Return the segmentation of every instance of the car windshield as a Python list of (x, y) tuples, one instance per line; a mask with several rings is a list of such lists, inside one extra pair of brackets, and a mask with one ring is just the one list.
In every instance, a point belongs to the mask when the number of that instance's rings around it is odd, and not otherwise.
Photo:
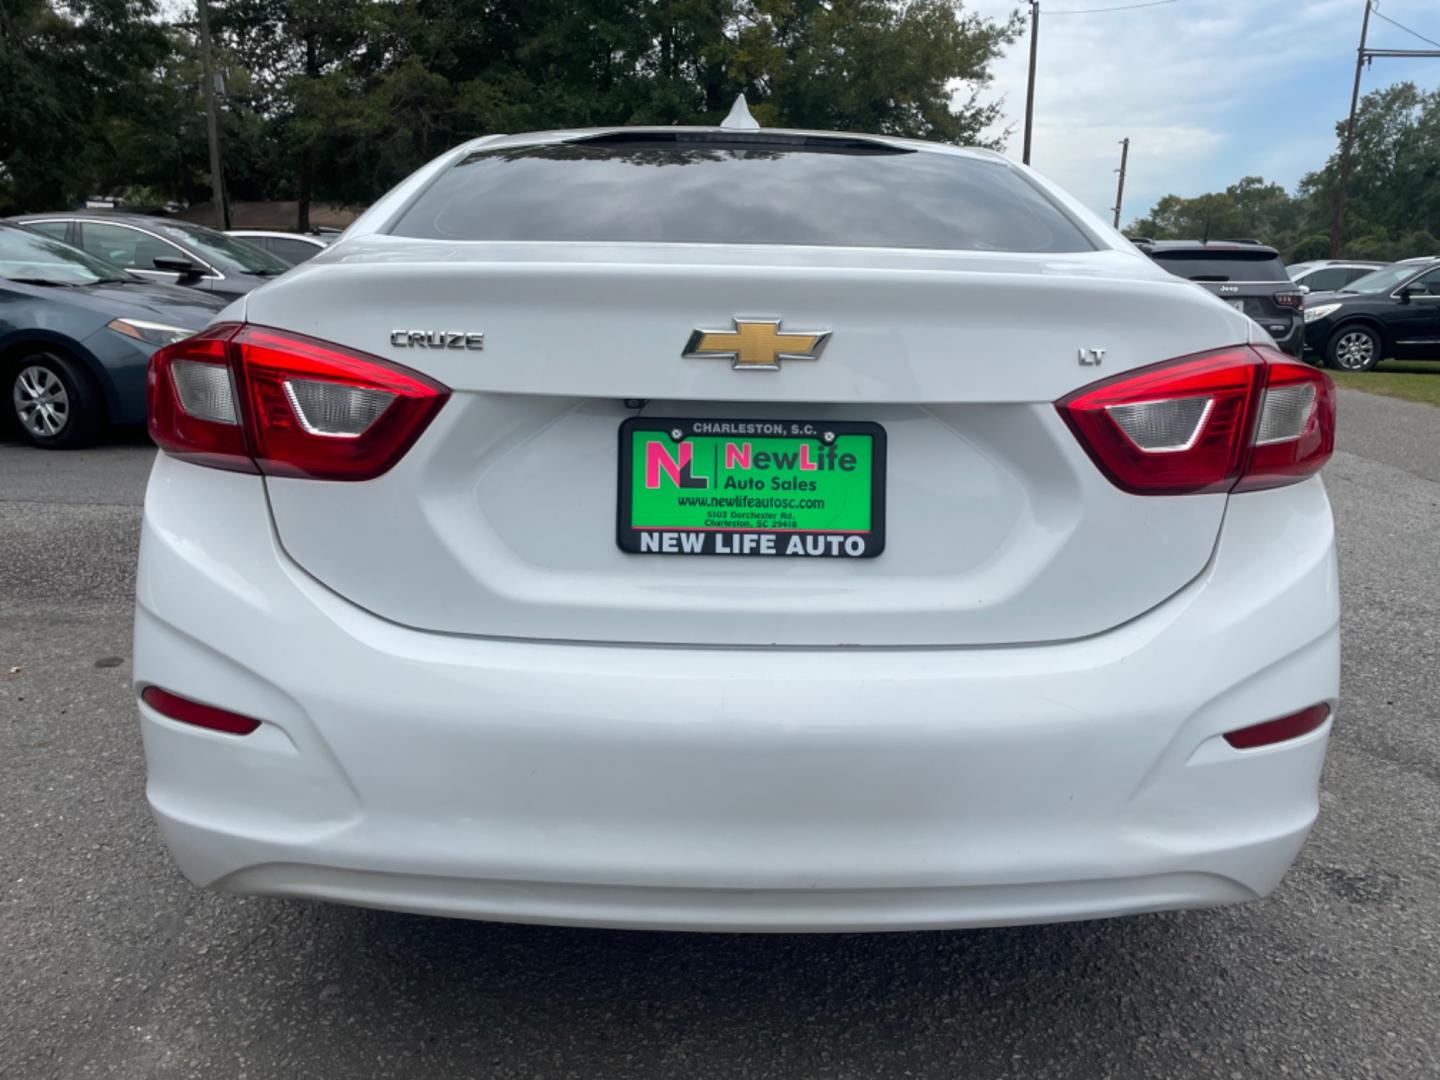
[(135, 280), (117, 266), (39, 233), (13, 226), (0, 226), (0, 277), (17, 282), (60, 285), (88, 285), (103, 282), (130, 282)]
[(917, 151), (868, 139), (777, 134), (621, 133), (562, 143), (476, 151), (441, 173), (396, 223), (392, 231), (400, 236), (452, 240), (745, 244), (938, 249), (1010, 252), (1078, 252), (1095, 248), (1081, 228), (1024, 177), (1001, 162), (953, 154)]
[(1391, 292), (1406, 280), (1428, 268), (1425, 264), (1407, 264), (1387, 267), (1357, 279), (1340, 290), (1346, 293), (1375, 294)]
[(191, 247), (202, 256), (236, 265), (245, 273), (264, 275), (282, 274), (291, 266), (272, 254), (248, 242), (201, 226), (184, 223), (166, 221), (148, 223), (149, 227), (159, 234)]

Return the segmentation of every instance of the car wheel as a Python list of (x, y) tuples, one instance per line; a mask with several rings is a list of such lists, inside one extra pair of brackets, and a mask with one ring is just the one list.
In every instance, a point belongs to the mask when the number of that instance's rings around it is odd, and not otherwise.
[(1326, 351), (1327, 364), (1333, 369), (1345, 371), (1368, 371), (1373, 369), (1382, 357), (1382, 343), (1378, 333), (1365, 326), (1353, 325), (1343, 327), (1332, 336)]
[(73, 361), (54, 353), (38, 353), (23, 357), (11, 367), (9, 399), (15, 426), (22, 437), (39, 447), (60, 449), (81, 446), (93, 440), (102, 424), (103, 409), (99, 394), (87, 374)]

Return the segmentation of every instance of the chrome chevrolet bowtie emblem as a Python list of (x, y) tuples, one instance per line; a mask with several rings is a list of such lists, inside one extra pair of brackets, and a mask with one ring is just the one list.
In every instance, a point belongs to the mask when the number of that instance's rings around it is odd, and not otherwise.
[(781, 319), (737, 319), (732, 320), (732, 329), (697, 329), (692, 333), (682, 354), (685, 359), (729, 359), (734, 370), (778, 370), (783, 360), (817, 360), (830, 336), (830, 331), (781, 331)]

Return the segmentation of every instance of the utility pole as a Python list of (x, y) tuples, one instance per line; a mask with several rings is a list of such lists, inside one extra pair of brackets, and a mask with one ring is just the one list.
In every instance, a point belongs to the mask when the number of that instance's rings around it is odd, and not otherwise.
[(198, 18), (202, 60), (212, 192), (216, 228), (222, 230), (228, 229), (230, 223), (228, 209), (225, 201), (218, 134), (218, 118), (215, 97), (215, 73), (212, 54), (207, 0), (197, 0)]
[(1331, 258), (1340, 256), (1343, 226), (1343, 213), (1355, 132), (1361, 76), (1364, 65), (1376, 58), (1440, 59), (1440, 49), (1425, 50), (1409, 49), (1368, 49), (1367, 44), (1370, 16), (1376, 5), (1375, 0), (1365, 0), (1365, 9), (1357, 58), (1350, 110), (1342, 143), (1341, 156), (1334, 199), (1329, 248)]
[(1362, 71), (1366, 58), (1366, 45), (1372, 4), (1370, 0), (1365, 0), (1365, 8), (1357, 56), (1349, 115), (1341, 150), (1341, 158), (1333, 207), (1329, 247), (1330, 258), (1338, 258), (1340, 253), (1344, 199), (1349, 170), (1351, 152), (1354, 135)]
[(1038, 45), (1038, 33), (1040, 14), (1040, 0), (1030, 0), (1032, 11), (1029, 64), (1023, 143), (1023, 163), (1029, 165), (1031, 161), (1032, 134)]
[(1128, 163), (1128, 153), (1130, 146), (1130, 139), (1127, 137), (1121, 140), (1122, 152), (1121, 164), (1118, 170), (1118, 180), (1116, 200), (1114, 208), (1114, 227), (1118, 230), (1120, 226), (1125, 182)]

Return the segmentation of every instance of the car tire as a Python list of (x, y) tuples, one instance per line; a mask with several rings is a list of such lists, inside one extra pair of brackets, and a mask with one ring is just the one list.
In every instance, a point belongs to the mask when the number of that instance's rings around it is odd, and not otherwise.
[(1332, 335), (1327, 345), (1325, 354), (1327, 365), (1334, 370), (1357, 372), (1373, 370), (1382, 358), (1383, 345), (1379, 333), (1366, 325), (1352, 324), (1340, 328)]
[(84, 446), (96, 439), (103, 425), (104, 409), (101, 395), (86, 371), (74, 360), (54, 352), (45, 351), (23, 355), (6, 367), (5, 396), (11, 423), (20, 437), (40, 448), (65, 449)]

